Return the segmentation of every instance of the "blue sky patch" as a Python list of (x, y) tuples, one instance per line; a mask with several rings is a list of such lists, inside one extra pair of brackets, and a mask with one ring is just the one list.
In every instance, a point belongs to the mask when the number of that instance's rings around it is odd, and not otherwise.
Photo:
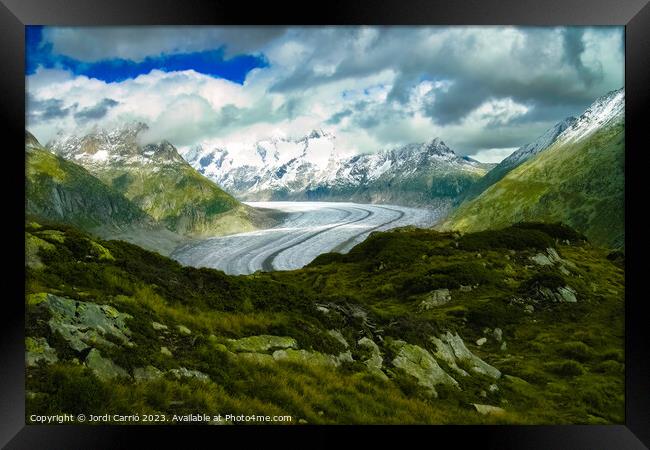
[(225, 60), (223, 47), (205, 51), (148, 57), (139, 63), (125, 59), (110, 59), (94, 62), (84, 62), (62, 55), (54, 53), (51, 43), (43, 41), (42, 26), (26, 26), (26, 57), (25, 66), (27, 75), (34, 74), (39, 66), (46, 68), (57, 68), (71, 71), (74, 75), (82, 75), (108, 82), (119, 82), (127, 79), (131, 79), (143, 74), (147, 74), (156, 69), (167, 72), (191, 70), (216, 78), (221, 78), (241, 84), (245, 81), (247, 75), (252, 69), (268, 67), (268, 61), (263, 56), (245, 55), (237, 55)]

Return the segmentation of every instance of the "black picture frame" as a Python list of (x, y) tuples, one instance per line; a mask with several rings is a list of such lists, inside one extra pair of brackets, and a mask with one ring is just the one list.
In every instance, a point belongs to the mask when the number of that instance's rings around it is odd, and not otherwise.
[(650, 361), (647, 320), (643, 310), (643, 266), (645, 243), (642, 220), (633, 217), (639, 209), (634, 200), (644, 192), (642, 155), (647, 149), (647, 130), (643, 119), (650, 100), (650, 6), (647, 0), (412, 0), (331, 0), (323, 4), (263, 2), (252, 6), (247, 2), (209, 0), (159, 1), (133, 0), (2, 0), (0, 6), (1, 61), (0, 78), (4, 152), (0, 161), (5, 161), (2, 179), (6, 207), (4, 239), (13, 245), (5, 245), (6, 281), (10, 281), (2, 302), (0, 352), (0, 445), (10, 448), (131, 448), (137, 437), (169, 444), (188, 443), (188, 431), (194, 439), (204, 437), (216, 445), (226, 437), (237, 438), (239, 445), (251, 438), (274, 435), (282, 442), (295, 433), (311, 441), (305, 434), (318, 434), (318, 443), (332, 445), (339, 442), (338, 431), (364, 431), (381, 439), (398, 436), (401, 441), (415, 431), (414, 427), (292, 427), (275, 428), (245, 427), (211, 427), (71, 426), (25, 425), (24, 414), (24, 274), (20, 261), (24, 258), (24, 159), (20, 149), (24, 147), (25, 86), (24, 63), (24, 25), (220, 25), (267, 24), (325, 25), (333, 24), (462, 25), (625, 25), (626, 91), (626, 413), (625, 425), (593, 426), (452, 426), (416, 427), (420, 438), (434, 444), (448, 439), (456, 445), (476, 444), (482, 448), (599, 449), (646, 448), (650, 443)]

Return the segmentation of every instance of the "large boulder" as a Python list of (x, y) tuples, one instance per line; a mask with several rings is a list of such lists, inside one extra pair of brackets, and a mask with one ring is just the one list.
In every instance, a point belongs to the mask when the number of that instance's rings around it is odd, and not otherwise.
[(143, 368), (135, 368), (133, 371), (133, 376), (136, 382), (140, 382), (154, 380), (162, 378), (164, 374), (162, 371), (153, 366), (149, 365)]
[(235, 352), (252, 352), (263, 353), (280, 349), (295, 349), (299, 346), (294, 338), (289, 337), (266, 335), (259, 335), (236, 339), (228, 339), (228, 347)]
[(433, 395), (437, 397), (436, 385), (448, 385), (458, 388), (458, 382), (445, 372), (429, 352), (425, 349), (416, 345), (410, 344), (403, 341), (393, 341), (392, 346), (398, 355), (392, 361), (394, 366), (403, 370), (408, 374), (416, 378), (419, 384), (427, 389)]
[(107, 335), (127, 346), (134, 346), (129, 337), (131, 333), (126, 326), (126, 319), (132, 317), (128, 314), (122, 313), (110, 305), (100, 305), (93, 303), (80, 301), (47, 293), (31, 295), (27, 303), (36, 304), (50, 312), (51, 317), (48, 324), (52, 332), (60, 334), (75, 351), (82, 351), (92, 346), (101, 345), (110, 347), (116, 344), (106, 339)]

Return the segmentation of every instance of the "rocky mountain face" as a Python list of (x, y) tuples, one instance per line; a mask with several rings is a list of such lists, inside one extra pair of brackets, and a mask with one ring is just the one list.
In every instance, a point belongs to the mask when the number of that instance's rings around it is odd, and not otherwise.
[(469, 231), (498, 227), (524, 220), (561, 221), (575, 228), (597, 243), (613, 247), (622, 247), (624, 243), (624, 101), (624, 89), (609, 93), (598, 99), (578, 118), (556, 137), (553, 143), (511, 171), (477, 197), (463, 203), (448, 219), (443, 227)]
[(209, 177), (237, 197), (248, 200), (323, 200), (391, 203), (405, 205), (442, 205), (448, 203), (484, 175), (491, 167), (468, 158), (459, 157), (438, 138), (426, 143), (412, 144), (396, 149), (352, 156), (343, 156), (337, 152), (334, 136), (322, 131), (314, 131), (301, 139), (272, 139), (258, 142), (253, 147), (231, 151), (225, 148), (210, 149), (198, 146), (188, 150), (183, 155), (188, 162), (200, 172)]
[(139, 135), (148, 128), (144, 123), (132, 123), (110, 130), (98, 129), (82, 137), (60, 134), (46, 146), (57, 154), (84, 167), (95, 176), (130, 200), (167, 228), (177, 233), (190, 235), (219, 234), (237, 231), (250, 231), (266, 220), (259, 213), (241, 204), (211, 181), (194, 170), (179, 154), (174, 146), (166, 141), (144, 145), (139, 142)]

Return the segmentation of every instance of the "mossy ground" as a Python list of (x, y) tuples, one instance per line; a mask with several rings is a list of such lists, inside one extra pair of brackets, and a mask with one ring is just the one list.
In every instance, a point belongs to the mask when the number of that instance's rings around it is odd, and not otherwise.
[[(135, 347), (114, 346), (101, 348), (102, 354), (131, 373), (134, 368), (152, 365), (162, 370), (183, 366), (209, 375), (211, 382), (165, 378), (139, 383), (128, 380), (101, 381), (74, 359), (83, 360), (60, 336), (50, 333), (47, 314), (33, 302), (27, 304), (27, 336), (44, 337), (57, 352), (59, 363), (29, 369), (27, 380), (27, 414), (62, 413), (198, 413), (285, 414), (314, 423), (623, 423), (624, 402), (624, 272), (617, 259), (559, 226), (539, 224), (521, 226), (480, 234), (441, 233), (432, 230), (406, 229), (374, 234), (346, 255), (324, 254), (302, 270), (229, 276), (215, 270), (190, 268), (122, 241), (99, 241), (72, 228), (27, 223), (26, 230), (53, 245), (37, 251), (44, 268), (27, 267), (27, 294), (45, 292), (111, 306), (134, 317), (127, 321)], [(498, 381), (499, 391), (479, 395), (489, 381), (476, 376), (461, 380), (461, 390), (439, 388), (439, 399), (429, 398), (411, 377), (393, 369), (388, 382), (372, 375), (358, 361), (363, 349), (352, 349), (357, 361), (330, 368), (283, 362), (263, 366), (235, 358), (222, 347), (226, 339), (265, 334), (294, 337), (302, 349), (334, 354), (343, 350), (342, 345), (326, 331), (337, 328), (352, 346), (363, 336), (399, 339), (433, 350), (429, 337), (445, 330), (458, 331), (473, 352), (508, 376)], [(514, 300), (540, 276), (547, 281), (559, 277), (577, 291), (578, 303), (537, 303), (532, 315)], [(536, 265), (530, 258), (550, 245), (570, 264), (570, 275)], [(419, 307), (423, 294), (438, 288), (450, 289), (452, 302), (422, 312)], [(507, 350), (491, 337), (482, 347), (474, 344), (487, 328), (502, 328)], [(501, 416), (481, 416), (471, 406), (472, 402), (499, 405), (508, 412)], [(165, 333), (153, 329), (152, 321), (168, 325)], [(389, 346), (383, 345), (384, 361), (391, 362)], [(173, 358), (160, 353), (161, 345), (171, 349)], [(326, 305), (332, 312), (324, 315), (315, 305)], [(180, 324), (192, 330), (189, 336), (177, 330)], [(46, 231), (54, 229), (64, 232), (64, 238)], [(365, 315), (349, 314), (345, 311), (363, 311)]]

